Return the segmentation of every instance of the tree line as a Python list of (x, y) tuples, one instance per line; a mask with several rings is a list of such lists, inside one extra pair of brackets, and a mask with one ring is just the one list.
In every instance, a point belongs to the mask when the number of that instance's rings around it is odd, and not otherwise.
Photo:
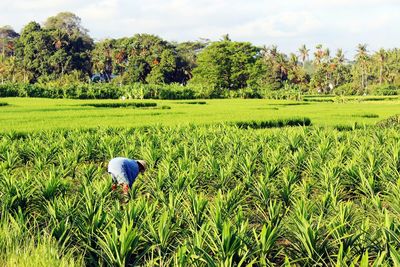
[(30, 22), (18, 33), (9, 26), (0, 27), (0, 84), (35, 84), (44, 87), (60, 87), (76, 84), (90, 83), (93, 74), (99, 74), (108, 85), (123, 86), (141, 84), (144, 91), (155, 85), (176, 90), (176, 84), (187, 87), (201, 97), (224, 97), (228, 96), (265, 97), (271, 94), (289, 93), (384, 94), (398, 94), (400, 86), (400, 52), (398, 48), (369, 52), (366, 44), (359, 44), (354, 59), (346, 59), (342, 48), (332, 53), (328, 48), (318, 44), (313, 51), (303, 44), (296, 53), (284, 54), (275, 45), (259, 47), (247, 42), (232, 41), (226, 34), (220, 40), (211, 42), (207, 39), (183, 42), (170, 42), (152, 34), (137, 34), (133, 36), (116, 39), (106, 39), (95, 43), (82, 25), (79, 17), (69, 12), (63, 12), (49, 18), (42, 24)]

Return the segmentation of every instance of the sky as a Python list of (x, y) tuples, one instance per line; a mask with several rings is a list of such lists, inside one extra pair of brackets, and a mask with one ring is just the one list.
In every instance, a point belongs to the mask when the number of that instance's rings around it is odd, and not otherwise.
[(185, 41), (206, 38), (218, 41), (227, 32), (233, 41), (249, 41), (256, 45), (277, 45), (278, 49), (286, 53), (296, 52), (303, 43), (313, 50), (318, 43), (330, 48), (332, 52), (341, 47), (349, 58), (354, 55), (357, 44), (366, 43), (371, 53), (381, 48), (392, 48), (400, 46), (400, 0), (240, 0), (96, 0), (0, 0), (0, 26), (11, 25), (17, 32), (30, 21), (42, 23), (49, 17), (63, 11), (73, 12), (82, 19), (82, 25), (89, 30), (89, 34), (96, 40), (129, 36), (139, 33), (148, 33), (155, 34), (169, 41)]

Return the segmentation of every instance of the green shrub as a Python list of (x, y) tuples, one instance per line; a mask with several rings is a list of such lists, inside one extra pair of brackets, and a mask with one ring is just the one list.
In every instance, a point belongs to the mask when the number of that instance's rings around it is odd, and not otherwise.
[(368, 86), (368, 90), (369, 94), (376, 95), (391, 96), (396, 95), (400, 95), (400, 86), (393, 85), (387, 84), (378, 85), (380, 84), (375, 84), (373, 85)]
[(352, 83), (345, 83), (347, 84), (343, 84), (333, 89), (333, 93), (336, 95), (353, 95), (357, 94), (357, 90)]
[(196, 97), (196, 92), (190, 87), (177, 84), (171, 84), (169, 85), (163, 85), (159, 93), (159, 99), (195, 99)]
[(265, 91), (262, 95), (263, 98), (281, 100), (291, 100), (302, 101), (303, 99), (302, 93), (300, 91), (294, 90), (289, 90), (279, 89), (281, 90), (269, 91)]

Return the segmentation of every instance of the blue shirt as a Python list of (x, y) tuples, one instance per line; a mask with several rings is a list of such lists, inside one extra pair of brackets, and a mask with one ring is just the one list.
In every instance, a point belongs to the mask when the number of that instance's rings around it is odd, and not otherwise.
[(110, 160), (110, 161), (108, 165), (108, 171), (111, 175), (113, 180), (113, 182), (129, 184), (129, 187), (133, 186), (132, 185), (139, 173), (139, 166), (136, 160), (121, 157), (117, 157)]

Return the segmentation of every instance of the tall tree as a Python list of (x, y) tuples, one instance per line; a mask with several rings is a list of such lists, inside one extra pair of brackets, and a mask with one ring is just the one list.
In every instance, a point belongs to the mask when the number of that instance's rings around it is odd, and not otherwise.
[(175, 82), (176, 80), (170, 68), (171, 64), (176, 66), (176, 58), (177, 56), (173, 45), (157, 36), (149, 34), (137, 34), (130, 38), (129, 38), (124, 41), (124, 45), (128, 55), (127, 59), (128, 61), (127, 71), (124, 75), (129, 82), (135, 82), (166, 83)]
[(367, 45), (365, 44), (360, 44), (357, 46), (356, 63), (360, 66), (361, 76), (361, 89), (363, 92), (367, 85), (367, 65), (369, 57), (368, 54)]
[(201, 40), (197, 41), (191, 42), (186, 42), (174, 44), (176, 48), (177, 54), (177, 62), (176, 77), (179, 82), (185, 85), (189, 79), (190, 80), (193, 76), (193, 69), (197, 67), (197, 58), (199, 53), (209, 44), (209, 40)]
[(383, 79), (383, 73), (385, 65), (387, 58), (387, 51), (386, 53), (385, 49), (381, 48), (376, 54), (376, 58), (379, 66), (379, 84), (382, 85)]
[(92, 50), (91, 59), (92, 57), (93, 70), (95, 73), (99, 73), (105, 75), (106, 77), (110, 77), (113, 72), (113, 51), (116, 41), (112, 39), (105, 39), (95, 44), (95, 48)]
[(79, 17), (73, 13), (69, 12), (61, 12), (56, 15), (57, 16), (52, 16), (48, 18), (47, 19), (42, 26), (46, 29), (53, 30), (61, 30), (67, 33), (68, 35), (78, 37), (78, 36), (90, 39), (88, 35), (88, 30), (81, 25), (81, 18)]
[(10, 76), (14, 77), (15, 69), (15, 44), (19, 36), (19, 34), (15, 32), (11, 26), (4, 26), (0, 28), (0, 52), (1, 50), (0, 59), (0, 70), (1, 84)]
[(234, 90), (246, 87), (249, 76), (250, 78), (251, 67), (255, 62), (259, 54), (259, 49), (253, 46), (249, 43), (241, 42), (235, 42), (227, 40), (222, 40), (224, 41), (213, 42), (200, 53), (197, 61), (198, 67), (193, 72), (193, 83), (207, 85), (217, 90)]
[(10, 56), (13, 55), (14, 51), (15, 42), (16, 40), (19, 36), (19, 34), (15, 32), (13, 28), (11, 26), (5, 25), (7, 26), (0, 27), (0, 49), (3, 60), (6, 56)]
[(63, 48), (64, 52), (58, 52), (58, 54), (65, 54), (67, 58), (64, 60), (70, 62), (66, 67), (66, 71), (79, 70), (90, 75), (91, 71), (91, 63), (90, 55), (94, 45), (92, 38), (88, 34), (88, 30), (81, 25), (81, 19), (76, 15), (70, 12), (62, 12), (54, 16), (48, 18), (43, 24), (43, 28), (51, 33), (55, 45), (57, 50)]
[(307, 48), (305, 44), (304, 44), (299, 48), (298, 52), (299, 50), (300, 59), (301, 57), (303, 68), (307, 59), (308, 61), (309, 55), (309, 51), (311, 50), (307, 49)]
[(24, 75), (24, 82), (32, 81), (32, 82), (36, 81), (41, 76), (46, 76), (52, 73), (52, 69), (49, 60), (52, 53), (56, 50), (52, 44), (52, 38), (48, 31), (43, 30), (39, 24), (35, 22), (31, 22), (22, 29), (20, 37), (16, 45), (16, 56), (20, 67), (23, 71)]
[(334, 87), (336, 87), (342, 85), (342, 84), (350, 82), (350, 77), (351, 79), (349, 65), (345, 65), (346, 60), (342, 49), (337, 49), (335, 56), (332, 60), (330, 64), (330, 68), (332, 76), (332, 80), (331, 80)]

